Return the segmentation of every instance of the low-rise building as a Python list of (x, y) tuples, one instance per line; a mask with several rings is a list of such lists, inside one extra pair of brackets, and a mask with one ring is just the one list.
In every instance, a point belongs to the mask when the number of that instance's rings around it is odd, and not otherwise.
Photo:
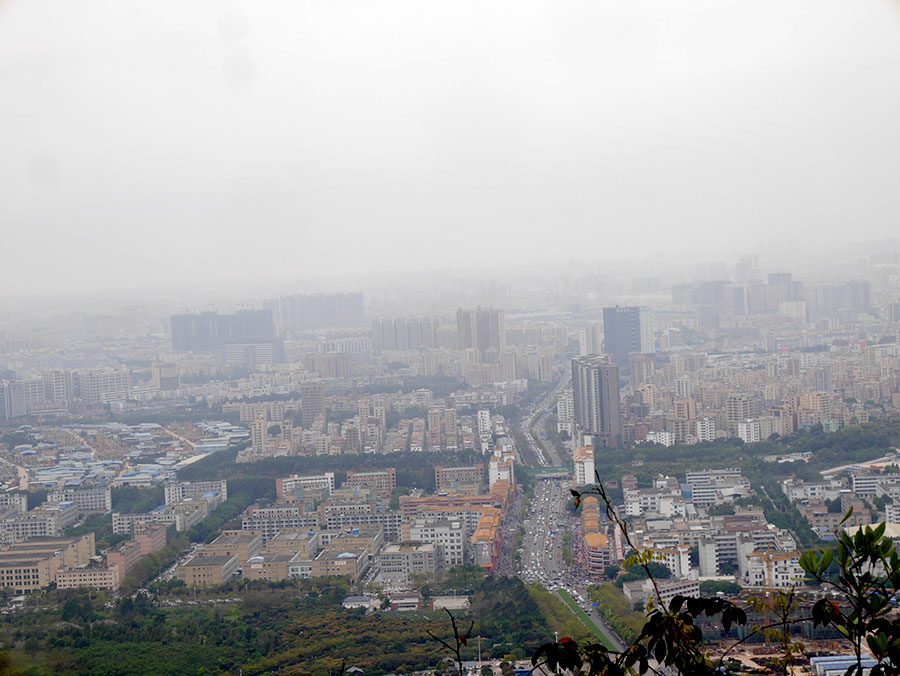
[(176, 567), (176, 577), (189, 586), (205, 586), (222, 584), (230, 580), (238, 570), (240, 564), (236, 556), (193, 556), (183, 564)]
[(304, 476), (294, 475), (287, 477), (276, 479), (276, 495), (279, 500), (293, 498), (305, 488), (319, 489), (320, 488), (326, 488), (332, 493), (335, 489), (335, 480), (333, 472), (328, 472), (321, 475), (312, 475)]
[(413, 591), (388, 595), (389, 601), (391, 609), (397, 611), (416, 611), (423, 610), (424, 606), (424, 602), (422, 596), (417, 592)]
[(120, 544), (116, 549), (107, 553), (107, 565), (111, 568), (117, 568), (120, 581), (123, 581), (134, 569), (137, 564), (143, 557), (140, 543), (134, 540), (130, 540)]
[(342, 608), (347, 609), (362, 609), (369, 610), (372, 604), (372, 599), (365, 596), (347, 596), (342, 603)]
[[(689, 597), (700, 597), (699, 581), (687, 579), (673, 579), (671, 580), (657, 580), (656, 583), (663, 603), (666, 607), (672, 599), (678, 595)], [(645, 603), (647, 598), (656, 593), (652, 581), (647, 579), (623, 583), (623, 595), (634, 605)]]
[(352, 581), (358, 581), (369, 567), (369, 552), (364, 549), (354, 549), (349, 551), (323, 550), (311, 562), (310, 571), (311, 577), (346, 576)]
[(263, 542), (267, 542), (284, 530), (305, 531), (319, 528), (319, 515), (307, 515), (302, 512), (302, 505), (297, 503), (277, 502), (268, 506), (250, 505), (242, 522), (242, 531), (260, 531)]
[(112, 509), (111, 489), (108, 485), (104, 487), (64, 488), (51, 490), (48, 494), (47, 501), (52, 504), (70, 502), (75, 505), (79, 513), (105, 513)]
[(433, 543), (426, 543), (414, 541), (391, 544), (386, 546), (379, 557), (379, 567), (382, 580), (390, 583), (403, 584), (408, 583), (410, 576), (418, 574), (433, 573), (438, 569), (439, 547)]
[(409, 540), (436, 544), (439, 548), (440, 561), (436, 564), (443, 569), (463, 565), (465, 561), (467, 539), (467, 531), (462, 521), (445, 519), (435, 519), (427, 517), (421, 517), (414, 520), (409, 527)]
[(251, 557), (242, 567), (242, 578), (251, 580), (281, 581), (289, 578), (289, 564), (294, 560), (300, 561), (300, 554), (284, 553), (266, 553)]
[(115, 591), (119, 589), (120, 582), (118, 566), (103, 568), (88, 568), (64, 569), (57, 571), (56, 581), (58, 589), (70, 589), (82, 587)]
[(376, 491), (379, 496), (387, 498), (391, 497), (393, 491), (396, 487), (396, 470), (393, 468), (386, 468), (386, 470), (362, 472), (348, 472), (347, 477), (347, 485), (361, 487), (370, 488)]
[(93, 533), (77, 537), (39, 538), (10, 546), (0, 552), (0, 587), (13, 589), (15, 593), (22, 593), (45, 588), (55, 581), (58, 571), (63, 568), (76, 568), (88, 565), (95, 552)]
[(301, 559), (312, 560), (323, 547), (321, 531), (283, 531), (279, 533), (265, 544), (264, 553), (281, 553), (300, 554)]
[(149, 524), (145, 522), (139, 522), (134, 527), (135, 533), (134, 540), (139, 543), (142, 556), (158, 551), (167, 545), (167, 527), (162, 524)]
[(224, 556), (228, 557), (236, 556), (242, 565), (246, 562), (257, 555), (262, 546), (262, 539), (261, 534), (241, 531), (223, 531), (223, 533), (213, 541), (197, 552), (197, 556)]
[(209, 497), (216, 496), (213, 500), (216, 504), (212, 508), (213, 509), (227, 499), (227, 480), (218, 480), (191, 482), (168, 482), (164, 488), (165, 504), (170, 505), (178, 503), (190, 498)]

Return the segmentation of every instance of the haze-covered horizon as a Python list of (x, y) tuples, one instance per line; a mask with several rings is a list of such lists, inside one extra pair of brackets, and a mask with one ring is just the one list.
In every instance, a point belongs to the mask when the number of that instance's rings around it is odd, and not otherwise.
[(840, 250), (852, 259), (855, 244), (896, 236), (900, 200), (895, 185), (900, 169), (900, 13), (895, 3), (689, 1), (628, 3), (468, 2), (426, 6), (404, 1), (308, 3), (41, 1), (12, 0), (0, 5), (0, 149), (5, 279), (0, 298), (130, 293), (248, 287), (248, 295), (301, 287), (305, 281), (437, 273), (639, 262), (655, 268), (734, 259), (743, 251), (789, 261)]

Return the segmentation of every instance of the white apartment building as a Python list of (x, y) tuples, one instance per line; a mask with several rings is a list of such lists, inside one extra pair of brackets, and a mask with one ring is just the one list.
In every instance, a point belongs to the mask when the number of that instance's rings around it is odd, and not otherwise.
[(465, 564), (467, 530), (463, 522), (458, 520), (439, 519), (435, 520), (424, 517), (418, 517), (409, 526), (410, 540), (431, 543), (440, 546), (441, 555), (439, 563), (444, 569)]
[(666, 566), (675, 578), (681, 578), (688, 577), (690, 573), (690, 547), (686, 545), (679, 545), (672, 548), (659, 546), (651, 540), (646, 540), (641, 549), (652, 552), (654, 560), (661, 563)]
[(745, 442), (743, 443), (758, 443), (761, 439), (759, 421), (750, 419), (747, 419), (746, 421), (738, 423), (737, 428), (737, 436)]
[(896, 474), (853, 473), (851, 476), (851, 489), (853, 493), (860, 497), (873, 497), (877, 495), (878, 487), (893, 486), (900, 486), (900, 475)]
[(488, 468), (489, 486), (491, 489), (499, 481), (507, 481), (511, 487), (515, 482), (515, 475), (514, 471), (515, 461), (515, 453), (505, 453), (501, 450), (497, 449), (493, 457), (490, 459)]
[(283, 478), (276, 479), (276, 492), (278, 499), (283, 499), (295, 495), (298, 489), (315, 489), (328, 488), (332, 494), (335, 490), (335, 481), (333, 472), (328, 472), (321, 475), (313, 475), (303, 476), (295, 475)]
[(674, 432), (662, 431), (657, 432), (650, 432), (646, 435), (645, 440), (646, 442), (659, 444), (666, 447), (670, 447), (674, 445), (676, 440)]
[(699, 443), (715, 441), (716, 435), (716, 420), (706, 417), (695, 421), (695, 435)]
[(483, 409), (477, 410), (477, 426), (479, 437), (491, 437), (493, 426), (490, 411)]
[(385, 581), (404, 584), (408, 582), (410, 575), (422, 573), (432, 573), (437, 570), (440, 557), (439, 547), (433, 543), (411, 542), (403, 542), (386, 545), (379, 557), (380, 577)]
[(781, 589), (789, 588), (798, 584), (806, 576), (799, 564), (800, 553), (795, 551), (787, 552), (755, 552), (749, 555), (745, 570), (742, 575), (743, 586), (760, 588), (761, 587)]
[(557, 430), (560, 434), (564, 432), (572, 438), (574, 429), (574, 395), (572, 389), (565, 389), (560, 394), (557, 403)]
[(781, 483), (782, 489), (789, 500), (793, 502), (814, 499), (833, 500), (839, 497), (844, 488), (840, 479), (833, 479), (829, 481), (821, 482), (806, 482), (799, 480), (788, 479)]
[(189, 498), (196, 498), (213, 493), (219, 495), (222, 501), (227, 499), (227, 480), (220, 480), (218, 481), (180, 482), (173, 482), (165, 484), (164, 490), (165, 498), (165, 505), (171, 505), (183, 501)]
[(92, 488), (68, 488), (51, 490), (48, 494), (47, 502), (53, 504), (68, 502), (74, 503), (79, 513), (97, 512), (104, 513), (112, 510), (111, 488), (107, 486)]
[[(662, 601), (667, 606), (676, 595), (690, 597), (700, 597), (699, 580), (675, 579), (673, 580), (658, 580), (657, 584)], [(631, 582), (626, 582), (623, 586), (623, 594), (633, 605), (645, 602), (648, 597), (656, 594), (651, 580), (639, 580)]]
[(891, 502), (886, 505), (885, 510), (885, 519), (888, 524), (900, 524), (900, 505), (896, 502)]
[(586, 446), (577, 448), (573, 451), (574, 469), (574, 482), (575, 486), (583, 486), (593, 484), (596, 479), (594, 457), (594, 449), (590, 446)]
[(249, 531), (260, 531), (264, 543), (268, 541), (284, 530), (298, 530), (318, 528), (319, 524), (319, 516), (301, 514), (301, 509), (297, 504), (283, 503), (276, 503), (267, 507), (251, 506), (242, 520), (242, 530)]
[(4, 492), (0, 494), (0, 509), (13, 508), (15, 509), (16, 513), (23, 513), (27, 511), (27, 497), (26, 493), (18, 493)]

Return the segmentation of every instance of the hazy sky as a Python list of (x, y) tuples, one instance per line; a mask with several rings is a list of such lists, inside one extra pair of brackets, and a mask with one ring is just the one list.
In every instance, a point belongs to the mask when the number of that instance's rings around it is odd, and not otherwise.
[(893, 236), (900, 232), (900, 6), (887, 0), (486, 0), (445, 2), (378, 0), (252, 1), (194, 0), (0, 0), (0, 297), (35, 292), (256, 280), (281, 281), (352, 271), (491, 266), (493, 262), (708, 255), (786, 247), (816, 235), (844, 240)]

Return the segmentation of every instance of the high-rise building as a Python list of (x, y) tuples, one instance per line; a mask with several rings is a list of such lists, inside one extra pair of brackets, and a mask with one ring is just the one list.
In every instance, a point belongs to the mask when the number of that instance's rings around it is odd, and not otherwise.
[(560, 433), (564, 432), (571, 437), (573, 433), (574, 415), (574, 404), (573, 393), (571, 389), (567, 389), (560, 392), (557, 403), (557, 431)]
[(736, 431), (738, 424), (743, 422), (750, 418), (751, 414), (751, 404), (750, 397), (746, 394), (738, 393), (729, 395), (726, 399), (725, 404), (726, 417), (730, 431)]
[(438, 330), (440, 326), (440, 319), (436, 317), (420, 317), (402, 318), (373, 319), (372, 326), (372, 349), (377, 353), (387, 350), (400, 350), (430, 348), (438, 347)]
[(229, 315), (207, 312), (196, 314), (174, 315), (170, 317), (172, 346), (174, 352), (191, 351), (209, 351), (221, 348), (227, 343), (249, 339), (275, 339), (275, 331), (272, 310), (262, 310), (241, 310)]
[(131, 387), (131, 372), (123, 367), (116, 369), (108, 369), (86, 370), (76, 372), (74, 379), (75, 387), (75, 392), (85, 403), (99, 403), (105, 400), (125, 400)]
[(173, 363), (155, 363), (152, 367), (152, 383), (154, 387), (161, 391), (177, 390), (180, 386), (180, 381), (178, 365)]
[(0, 422), (5, 422), (10, 419), (11, 415), (10, 406), (10, 399), (9, 384), (5, 381), (0, 380)]
[(651, 381), (655, 373), (655, 362), (653, 354), (636, 354), (631, 356), (631, 384), (632, 390), (636, 391), (641, 384)]
[(307, 381), (300, 384), (301, 410), (301, 423), (304, 428), (311, 428), (317, 417), (325, 414), (325, 407), (324, 386), (321, 381)]
[(482, 352), (494, 347), (498, 351), (506, 346), (506, 337), (505, 314), (502, 310), (480, 307), (475, 310), (469, 310), (459, 309), (457, 313), (457, 346), (459, 350), (474, 348)]
[(696, 438), (700, 442), (710, 442), (715, 440), (716, 434), (716, 425), (715, 420), (705, 417), (695, 421)]
[(601, 324), (597, 323), (587, 323), (579, 335), (579, 342), (580, 356), (584, 356), (596, 354), (600, 354), (603, 352), (602, 345), (603, 336)]
[(609, 358), (605, 355), (573, 358), (572, 366), (573, 397), (575, 420), (584, 433), (595, 437), (594, 444), (598, 445), (618, 447), (621, 442), (621, 419), (617, 367), (609, 362)]
[(260, 455), (265, 454), (268, 446), (268, 431), (269, 423), (264, 413), (258, 413), (251, 425), (251, 441), (253, 452)]
[(74, 388), (72, 375), (70, 371), (59, 369), (54, 369), (42, 374), (44, 389), (44, 397), (47, 402), (65, 402), (72, 398)]
[(282, 296), (278, 301), (278, 308), (281, 330), (301, 331), (322, 328), (340, 328), (361, 326), (364, 318), (364, 301), (362, 292), (338, 293)]
[(594, 449), (590, 446), (576, 448), (573, 452), (574, 470), (574, 484), (576, 487), (589, 485), (595, 483), (595, 472)]
[(605, 350), (611, 357), (613, 362), (620, 367), (627, 367), (629, 363), (629, 355), (636, 353), (653, 353), (655, 349), (652, 316), (648, 310), (637, 307), (616, 307), (608, 307), (603, 310), (604, 324)]
[(283, 338), (245, 338), (229, 341), (224, 346), (224, 355), (226, 363), (242, 366), (267, 365), (285, 362), (284, 342)]
[(760, 429), (760, 425), (759, 421), (749, 419), (737, 424), (737, 436), (742, 439), (745, 443), (757, 443), (761, 440)]
[(492, 430), (491, 415), (489, 410), (482, 409), (477, 411), (477, 424), (478, 432), (481, 437), (487, 437), (491, 436)]
[(850, 280), (845, 284), (846, 304), (849, 310), (860, 312), (869, 312), (871, 309), (871, 303), (870, 286), (869, 282), (861, 280)]

